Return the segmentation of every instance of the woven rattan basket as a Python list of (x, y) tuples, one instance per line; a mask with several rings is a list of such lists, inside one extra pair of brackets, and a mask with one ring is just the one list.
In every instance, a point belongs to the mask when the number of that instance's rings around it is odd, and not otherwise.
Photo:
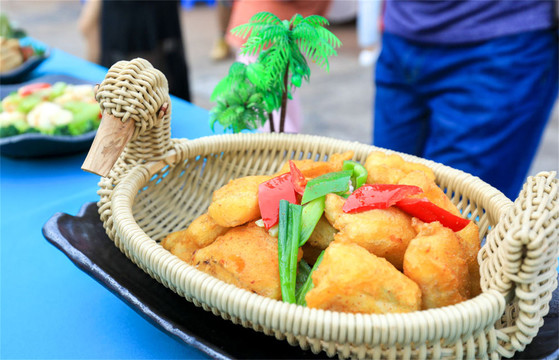
[(490, 358), (510, 357), (517, 351), (521, 351), (536, 335), (549, 309), (549, 301), (556, 286), (559, 227), (558, 183), (554, 173), (542, 173), (530, 178), (514, 203), (498, 191), (474, 176), (427, 160), (400, 154), (406, 160), (426, 164), (434, 170), (439, 185), (463, 213), (477, 222), (484, 244), (479, 254), (483, 294), (453, 306), (404, 314), (371, 315), (343, 313), (311, 309), (266, 298), (225, 283), (191, 267), (158, 244), (168, 233), (184, 228), (196, 217), (207, 211), (212, 193), (230, 179), (248, 175), (275, 173), (288, 159), (325, 159), (332, 153), (354, 150), (354, 160), (362, 162), (372, 150), (388, 151), (359, 143), (306, 135), (260, 133), (211, 136), (194, 140), (171, 139), (169, 130), (170, 108), (160, 111), (169, 102), (166, 79), (145, 60), (137, 59), (130, 62), (119, 62), (112, 67), (97, 92), (97, 98), (105, 114), (111, 114), (124, 122), (134, 121), (133, 133), (130, 141), (108, 175), (100, 180), (99, 214), (109, 236), (120, 250), (148, 274), (186, 299), (223, 318), (317, 353), (323, 351), (329, 356), (361, 358)]

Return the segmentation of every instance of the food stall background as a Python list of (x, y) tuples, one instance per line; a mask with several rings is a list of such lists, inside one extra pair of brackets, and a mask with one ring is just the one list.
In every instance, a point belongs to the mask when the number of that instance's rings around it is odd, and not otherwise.
[[(305, 84), (300, 90), (304, 116), (302, 132), (327, 136), (367, 143), (371, 142), (373, 96), (374, 92), (373, 77), (373, 67), (364, 67), (359, 64), (359, 50), (354, 16), (356, 9), (356, 1), (343, 0), (343, 4), (337, 4), (331, 14), (333, 24), (330, 28), (340, 39), (344, 45), (338, 50), (338, 56), (332, 58), (329, 73), (312, 66), (311, 84)], [(183, 1), (181, 11), (182, 30), (189, 69), (190, 83), (194, 104), (209, 110), (213, 105), (209, 99), (215, 85), (227, 72), (234, 58), (218, 62), (211, 61), (210, 54), (214, 42), (218, 35), (218, 27), (214, 1)], [(85, 2), (78, 0), (21, 1), (2, 1), (2, 10), (30, 36), (52, 46), (82, 58), (86, 57), (86, 43), (78, 28), (77, 21)], [(536, 158), (529, 175), (545, 170), (559, 170), (559, 108), (557, 102), (547, 127)]]

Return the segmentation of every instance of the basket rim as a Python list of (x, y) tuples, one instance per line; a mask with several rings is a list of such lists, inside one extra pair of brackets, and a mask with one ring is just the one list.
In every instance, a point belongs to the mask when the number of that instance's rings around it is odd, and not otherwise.
[[(503, 314), (506, 304), (504, 296), (493, 289), (458, 304), (439, 308), (398, 314), (356, 314), (309, 308), (264, 297), (226, 283), (191, 266), (166, 250), (143, 231), (135, 220), (131, 205), (140, 190), (151, 177), (149, 164), (141, 164), (131, 169), (114, 189), (111, 204), (116, 232), (135, 263), (173, 291), (182, 293), (187, 300), (194, 299), (208, 307), (244, 322), (256, 329), (261, 327), (322, 340), (356, 344), (380, 344), (391, 345), (404, 342), (422, 343), (426, 341), (436, 341), (444, 338), (451, 343), (465, 334), (470, 334), (492, 326)], [(480, 199), (489, 204), (496, 203), (497, 220), (511, 201), (500, 192), (478, 178), (466, 173), (435, 162), (410, 155), (368, 145), (315, 135), (262, 133), (258, 134), (224, 134), (190, 140), (186, 142), (177, 141), (177, 145), (184, 145), (188, 148), (186, 154), (203, 149), (205, 153), (197, 153), (196, 156), (212, 153), (212, 148), (231, 141), (249, 141), (256, 137), (268, 144), (272, 141), (283, 141), (286, 137), (296, 143), (311, 140), (327, 141), (329, 146), (335, 141), (348, 147), (363, 146), (372, 151), (377, 150), (401, 155), (404, 159), (425, 164), (434, 170), (436, 174), (453, 173), (459, 181), (472, 180), (468, 185), (478, 185), (489, 192), (485, 194), (481, 191)], [(366, 329), (370, 334), (358, 335), (357, 328)], [(182, 162), (176, 156), (177, 162), (168, 165), (173, 167)], [(427, 331), (417, 331), (424, 328), (427, 323)], [(208, 140), (213, 143), (208, 147)]]

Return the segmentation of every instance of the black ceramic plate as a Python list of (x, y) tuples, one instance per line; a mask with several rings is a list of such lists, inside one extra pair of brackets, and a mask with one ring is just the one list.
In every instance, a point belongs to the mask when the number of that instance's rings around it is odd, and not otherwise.
[(9, 71), (0, 73), (0, 83), (5, 84), (11, 84), (21, 82), (28, 75), (39, 65), (46, 59), (49, 57), (50, 53), (49, 49), (45, 49), (43, 55), (34, 55), (30, 57), (23, 63), (18, 67)]
[(325, 354), (321, 357), (292, 346), (285, 341), (279, 341), (274, 338), (234, 324), (221, 318), (194, 305), (162, 285), (144, 272), (123, 255), (107, 236), (100, 220), (96, 203), (89, 203), (84, 205), (77, 216), (60, 213), (53, 216), (43, 227), (43, 233), (46, 239), (67, 255), (74, 264), (112, 292), (142, 316), (166, 333), (216, 359), (252, 358), (257, 359), (271, 358), (278, 359), (284, 358), (311, 359), (327, 358)]
[[(65, 155), (83, 152), (89, 149), (97, 131), (92, 131), (78, 136), (57, 136), (35, 133), (23, 134), (4, 138), (0, 138), (0, 155), (18, 158), (32, 158), (47, 157)], [(0, 85), (0, 99), (2, 99), (11, 93), (23, 86), (31, 83), (44, 82), (53, 84), (59, 81), (71, 84), (92, 84), (91, 82), (81, 79), (65, 75), (46, 75), (23, 83), (10, 85)]]
[[(68, 256), (73, 263), (112, 292), (142, 316), (166, 333), (216, 359), (248, 358), (259, 359), (269, 358), (280, 359), (310, 359), (327, 358), (324, 353), (316, 355), (309, 351), (304, 351), (287, 343), (232, 323), (203, 310), (195, 306), (162, 285), (145, 273), (117, 249), (107, 236), (98, 215), (96, 203), (91, 202), (84, 205), (77, 216), (60, 213), (54, 215), (43, 227), (43, 233), (46, 239)], [(550, 312), (543, 327), (530, 346), (522, 354), (517, 354), (516, 359), (556, 359), (558, 354), (557, 290), (554, 294), (555, 305), (552, 304)]]

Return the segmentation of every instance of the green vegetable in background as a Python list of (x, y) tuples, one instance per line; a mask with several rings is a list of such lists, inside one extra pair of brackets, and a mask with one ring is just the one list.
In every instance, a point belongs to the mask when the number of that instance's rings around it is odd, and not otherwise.
[(27, 122), (21, 120), (5, 126), (0, 127), (0, 138), (11, 136), (19, 135), (29, 133), (37, 133), (41, 132), (37, 129), (29, 126)]
[(75, 101), (77, 102), (69, 102), (64, 104), (63, 108), (72, 112), (74, 117), (74, 121), (80, 122), (86, 120), (99, 121), (99, 115), (100, 109), (98, 103), (86, 103)]
[(68, 133), (73, 136), (83, 134), (98, 128), (100, 120), (99, 117), (99, 105), (95, 103), (68, 102), (62, 107), (72, 112), (74, 118), (72, 122), (68, 124)]
[(62, 109), (72, 112), (72, 122), (62, 125), (52, 125), (42, 129), (38, 129), (30, 126), (25, 119), (27, 115), (37, 106), (43, 102), (51, 102), (67, 93), (72, 91), (66, 83), (62, 82), (58, 82), (52, 85), (45, 83), (34, 83), (23, 86), (3, 99), (1, 103), (2, 112), (8, 110), (23, 114), (21, 120), (14, 122), (13, 118), (16, 114), (11, 115), (5, 114), (7, 116), (2, 119), (3, 123), (0, 130), (0, 137), (7, 137), (25, 133), (38, 132), (49, 135), (76, 136), (95, 130), (99, 127), (100, 121), (100, 111), (99, 106), (96, 102), (78, 101), (72, 101), (61, 104)]
[(21, 29), (15, 27), (10, 21), (8, 17), (5, 13), (0, 13), (0, 36), (7, 38), (21, 38), (26, 36), (26, 33)]
[(51, 135), (64, 136), (68, 136), (72, 135), (70, 132), (69, 125), (67, 124), (65, 125), (61, 125), (57, 126), (52, 130)]
[(32, 109), (40, 103), (42, 99), (40, 98), (42, 97), (37, 94), (33, 94), (33, 95), (26, 96), (19, 99), (18, 103), (17, 110), (25, 114), (29, 113)]
[(66, 83), (61, 82), (57, 82), (51, 87), (49, 97), (48, 95), (48, 100), (52, 101), (54, 99), (62, 95), (66, 89), (67, 85)]
[(20, 134), (18, 129), (12, 124), (9, 125), (0, 127), (0, 138), (4, 137), (13, 136)]

